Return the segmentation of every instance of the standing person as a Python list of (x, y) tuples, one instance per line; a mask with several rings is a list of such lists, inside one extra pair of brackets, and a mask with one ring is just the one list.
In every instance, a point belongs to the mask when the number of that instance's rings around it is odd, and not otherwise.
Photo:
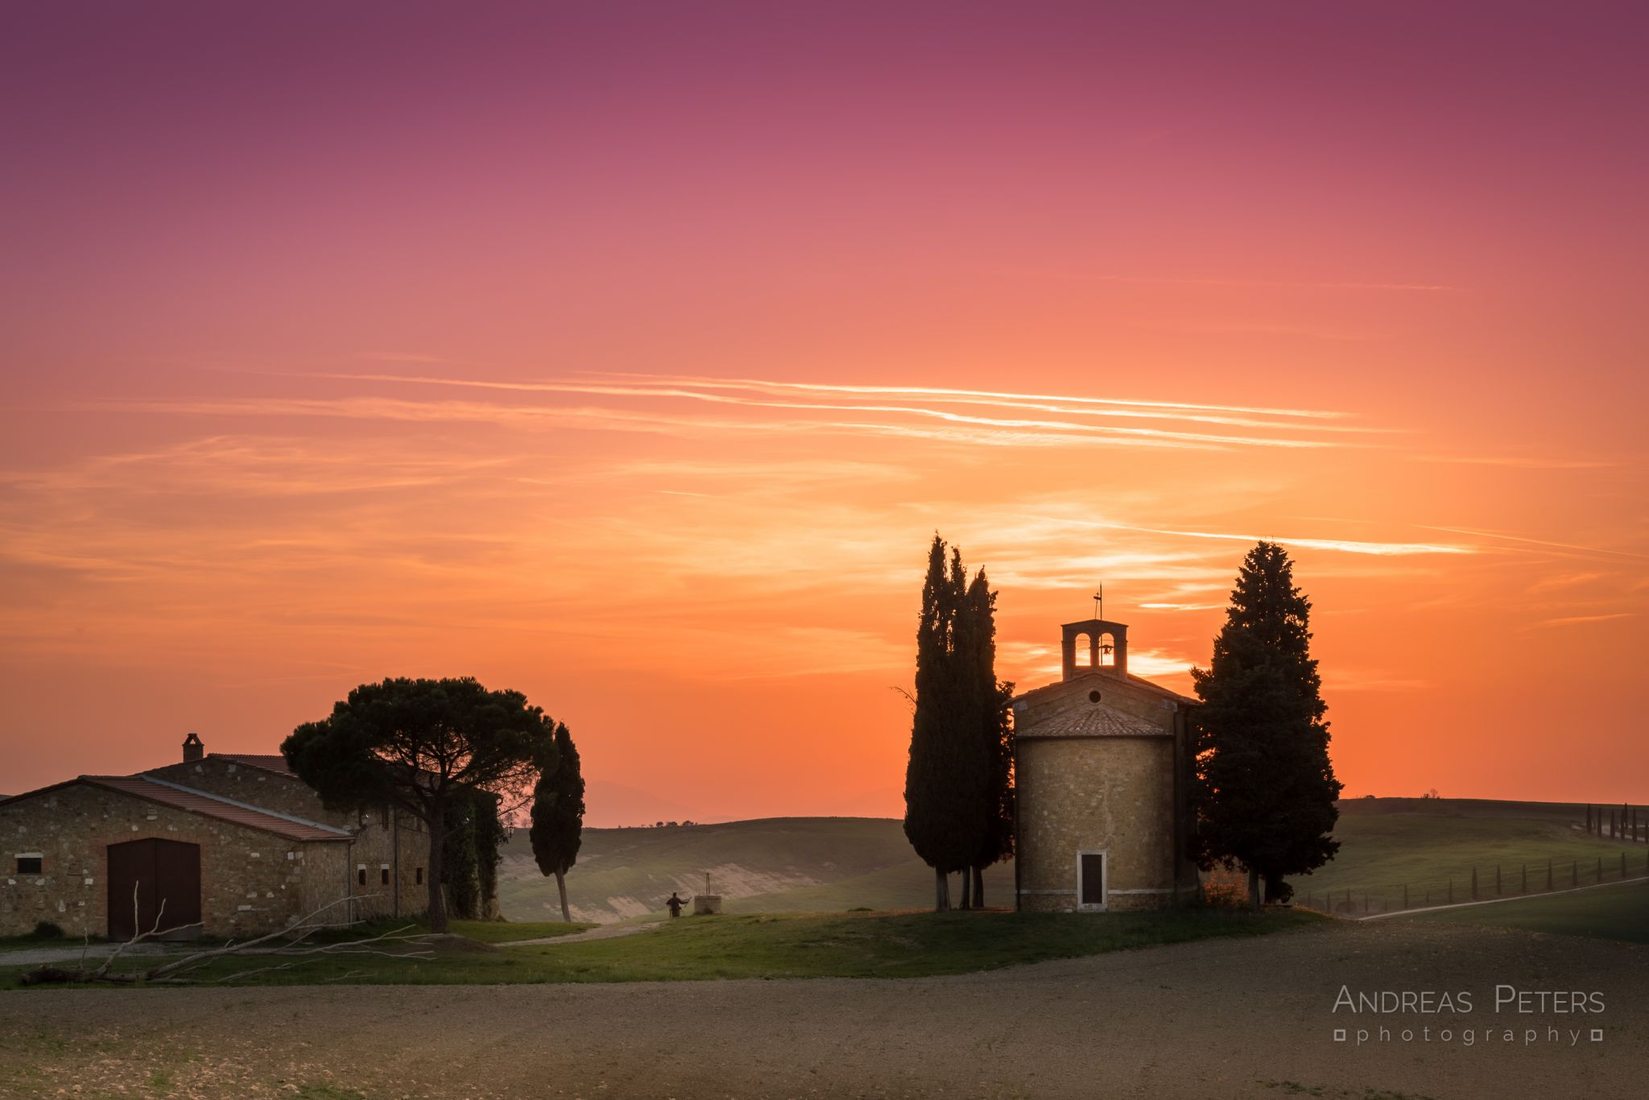
[(679, 897), (674, 890), (665, 905), (669, 908), (671, 919), (678, 918), (685, 903), (684, 900)]

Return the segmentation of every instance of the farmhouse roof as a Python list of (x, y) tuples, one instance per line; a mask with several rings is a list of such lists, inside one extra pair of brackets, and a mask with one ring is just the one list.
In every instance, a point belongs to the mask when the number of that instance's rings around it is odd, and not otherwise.
[(207, 753), (208, 759), (218, 759), (241, 765), (258, 768), (279, 774), (296, 777), (282, 754)]
[(1099, 703), (1051, 716), (1018, 732), (1017, 736), (1025, 738), (1065, 738), (1167, 736), (1170, 732), (1105, 704)]
[(299, 841), (330, 841), (351, 839), (351, 834), (341, 829), (259, 807), (147, 776), (82, 776), (6, 799), (8, 804), (80, 784), (92, 786), (151, 801), (171, 807)]

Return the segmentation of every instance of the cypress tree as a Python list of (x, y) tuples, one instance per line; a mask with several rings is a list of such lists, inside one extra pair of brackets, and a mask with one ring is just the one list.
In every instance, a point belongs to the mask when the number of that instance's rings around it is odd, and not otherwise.
[(1328, 835), (1338, 817), (1336, 801), (1341, 789), (1328, 756), (1329, 735), (1316, 660), (1309, 656), (1309, 600), (1293, 585), (1292, 563), (1280, 546), (1262, 541), (1245, 557), (1208, 670), (1192, 670), (1201, 705), (1195, 714), (1195, 798), (1198, 820), (1194, 854), (1203, 867), (1243, 865), (1248, 871), (1252, 905), (1260, 907), (1262, 878), (1267, 900), (1285, 901), (1292, 892), (1283, 878), (1312, 870), (1332, 858), (1340, 844)]
[(950, 908), (947, 874), (972, 869), (983, 845), (987, 818), (980, 810), (989, 790), (990, 762), (979, 732), (982, 697), (970, 684), (972, 678), (965, 655), (978, 652), (981, 626), (965, 610), (967, 585), (959, 551), (947, 555), (945, 542), (936, 534), (930, 549), (918, 626), (915, 707), (905, 789), (905, 833), (917, 854), (935, 870), (936, 911)]
[(972, 626), (972, 652), (967, 660), (969, 688), (977, 697), (978, 736), (983, 746), (988, 783), (978, 808), (984, 819), (983, 840), (971, 866), (973, 908), (984, 908), (983, 869), (1013, 854), (1014, 822), (1013, 752), (1014, 748), (1010, 709), (1013, 684), (997, 681), (994, 668), (995, 648), (994, 616), (996, 593), (991, 590), (983, 567), (967, 589), (965, 609)]
[(571, 921), (564, 875), (575, 864), (581, 841), (585, 786), (581, 775), (579, 755), (565, 725), (557, 723), (554, 734), (556, 760), (553, 769), (542, 771), (535, 787), (531, 816), (530, 842), (541, 874), (555, 877), (564, 921)]

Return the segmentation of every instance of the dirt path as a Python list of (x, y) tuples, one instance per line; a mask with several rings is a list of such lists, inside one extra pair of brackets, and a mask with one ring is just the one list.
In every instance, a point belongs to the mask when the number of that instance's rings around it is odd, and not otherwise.
[(1525, 894), (1434, 906), (1414, 908), (1349, 918), (1358, 921), (1374, 921), (1451, 910), (1470, 908), (1508, 902), (1536, 900), (1544, 898), (1649, 882), (1649, 877), (1639, 877), (1531, 894)]
[[(560, 986), (16, 991), (0, 993), (0, 1031), (8, 1054), (0, 1068), (0, 1095), (95, 1094), (206, 1096), (582, 1097), (963, 1096), (1018, 1097), (1323, 1097), (1335, 1100), (1641, 1096), (1649, 1049), (1649, 947), (1491, 929), (1392, 921), (1334, 925), (1258, 938), (1212, 940), (951, 978), (892, 981), (740, 981)], [(1469, 991), (1475, 1010), (1469, 1015), (1370, 1017), (1332, 1010), (1343, 985), (1356, 992)], [(1494, 1012), (1496, 983), (1527, 990), (1596, 990), (1605, 1000), (1602, 1015)], [(1465, 1045), (1461, 1028), (1495, 1033)]]
[(22, 966), (79, 960), (83, 957), (89, 962), (100, 961), (124, 946), (121, 958), (161, 956), (178, 953), (186, 948), (150, 942), (126, 945), (108, 943), (86, 944), (64, 941), (56, 944), (0, 951), (0, 966)]

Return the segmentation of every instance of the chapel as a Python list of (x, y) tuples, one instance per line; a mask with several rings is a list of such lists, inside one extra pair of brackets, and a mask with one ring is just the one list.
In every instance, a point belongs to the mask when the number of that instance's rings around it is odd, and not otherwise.
[(1062, 624), (1062, 679), (1016, 696), (1012, 703), (1016, 744), (1016, 908), (1025, 911), (1107, 911), (1166, 907), (1195, 897), (1200, 887), (1197, 867), (1188, 857), (1190, 764), (1189, 715), (1197, 701), (1128, 672), (1128, 626), (1101, 617)]

